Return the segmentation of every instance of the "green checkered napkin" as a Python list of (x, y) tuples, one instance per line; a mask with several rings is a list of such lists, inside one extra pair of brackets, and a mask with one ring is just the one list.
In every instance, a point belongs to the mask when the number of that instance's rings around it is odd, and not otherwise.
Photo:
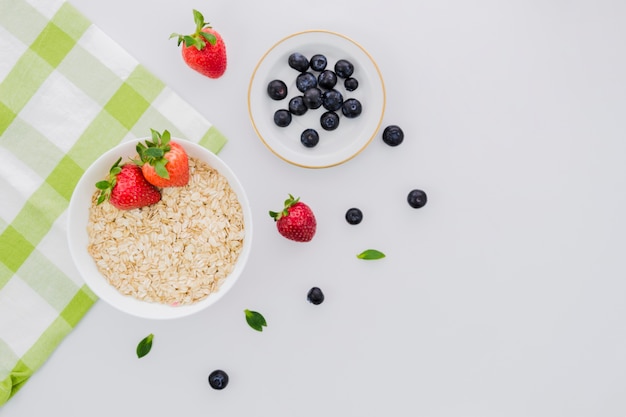
[(74, 268), (67, 246), (65, 228), (67, 207), (74, 188), (85, 169), (102, 153), (126, 139), (148, 136), (151, 128), (161, 131), (167, 128), (174, 135), (199, 143), (218, 153), (227, 140), (211, 124), (69, 4), (59, 0), (0, 0), (0, 405), (5, 403), (45, 361), (62, 340), (77, 324), (96, 300)]

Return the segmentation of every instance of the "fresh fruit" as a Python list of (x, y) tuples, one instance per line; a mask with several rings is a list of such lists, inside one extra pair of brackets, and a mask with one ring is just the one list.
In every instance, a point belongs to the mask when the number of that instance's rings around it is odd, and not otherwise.
[(320, 54), (316, 54), (311, 57), (309, 64), (311, 69), (315, 71), (322, 71), (326, 68), (327, 64), (327, 59), (324, 55)]
[(303, 95), (304, 104), (306, 105), (308, 109), (316, 109), (322, 106), (322, 92), (318, 87), (314, 87), (305, 91)]
[(334, 88), (337, 83), (337, 75), (331, 70), (325, 70), (318, 75), (318, 85), (325, 89), (330, 89)]
[(158, 187), (185, 186), (189, 180), (189, 170), (188, 155), (182, 146), (176, 142), (170, 140), (171, 138), (169, 131), (165, 130), (162, 134), (151, 128), (152, 136), (152, 141), (146, 140), (145, 145), (141, 142), (137, 144), (136, 149), (139, 156), (137, 163), (141, 165), (141, 169), (146, 180), (150, 183)]
[(303, 72), (307, 71), (309, 67), (309, 62), (307, 58), (302, 54), (297, 52), (293, 52), (288, 58), (288, 63), (290, 67), (298, 71)]
[(312, 287), (307, 294), (307, 300), (311, 303), (315, 305), (319, 305), (323, 302), (325, 298), (323, 293), (321, 289), (317, 287)]
[(388, 145), (394, 147), (399, 145), (403, 142), (404, 134), (402, 130), (399, 126), (395, 125), (388, 125), (384, 130), (382, 136), (383, 141)]
[(208, 381), (210, 385), (213, 389), (220, 390), (224, 389), (228, 384), (229, 380), (229, 376), (225, 371), (221, 370), (216, 370), (211, 372), (208, 377)]
[(343, 103), (343, 95), (337, 90), (334, 89), (323, 92), (322, 99), (323, 100), (322, 104), (325, 109), (331, 111), (336, 111), (340, 109)]
[(225, 44), (220, 34), (211, 27), (200, 12), (194, 9), (193, 11), (194, 21), (196, 25), (196, 31), (190, 35), (183, 35), (176, 33), (171, 34), (170, 38), (177, 38), (179, 47), (184, 42), (182, 49), (182, 55), (184, 60), (189, 67), (206, 76), (213, 79), (221, 77), (227, 69), (227, 57)]
[(315, 234), (316, 230), (316, 219), (313, 212), (309, 206), (300, 201), (299, 197), (295, 198), (289, 193), (289, 198), (285, 200), (283, 210), (279, 212), (270, 211), (269, 214), (276, 222), (278, 232), (283, 236), (288, 239), (300, 242), (307, 242), (311, 241)]
[(267, 89), (268, 95), (274, 100), (281, 100), (286, 97), (288, 93), (288, 89), (285, 83), (281, 80), (276, 79), (269, 82)]
[(289, 102), (288, 108), (291, 113), (298, 116), (302, 115), (306, 113), (308, 109), (304, 101), (304, 100), (303, 96), (297, 96), (292, 98)]
[(309, 128), (303, 131), (301, 135), (301, 142), (304, 146), (309, 148), (314, 147), (318, 144), (319, 140), (319, 135), (317, 131), (313, 129)]
[(417, 209), (422, 207), (426, 205), (427, 201), (427, 197), (426, 193), (422, 190), (418, 189), (413, 189), (408, 193), (407, 197), (407, 201), (410, 206)]
[(352, 98), (345, 100), (343, 104), (341, 109), (344, 116), (348, 118), (353, 118), (357, 117), (361, 114), (362, 110), (362, 106), (359, 100)]
[(339, 117), (336, 113), (331, 111), (326, 111), (328, 112), (323, 113), (320, 119), (320, 124), (323, 129), (329, 131), (335, 130), (339, 125), (339, 121), (340, 121)]
[(348, 223), (352, 225), (356, 225), (360, 223), (361, 222), (363, 218), (363, 214), (361, 210), (357, 208), (351, 208), (345, 213), (345, 218)]
[(274, 121), (276, 125), (280, 127), (284, 127), (288, 126), (291, 122), (292, 118), (291, 114), (288, 110), (284, 109), (280, 109), (275, 112), (274, 117)]
[(336, 62), (336, 63), (334, 67), (336, 75), (341, 78), (347, 78), (351, 76), (353, 74), (354, 70), (354, 65), (349, 61), (345, 59), (341, 59)]
[(122, 158), (120, 157), (111, 168), (106, 180), (98, 181), (95, 186), (101, 191), (96, 204), (100, 204), (107, 200), (115, 207), (122, 210), (128, 210), (151, 205), (160, 201), (161, 197), (160, 191), (146, 180), (143, 175), (140, 167), (133, 163), (127, 163), (120, 165)]
[(344, 84), (345, 89), (348, 91), (355, 91), (358, 87), (359, 84), (357, 79), (352, 77), (348, 77), (350, 78), (345, 79)]
[(311, 88), (317, 87), (317, 79), (311, 72), (305, 72), (298, 75), (296, 79), (296, 87), (300, 92), (304, 92)]

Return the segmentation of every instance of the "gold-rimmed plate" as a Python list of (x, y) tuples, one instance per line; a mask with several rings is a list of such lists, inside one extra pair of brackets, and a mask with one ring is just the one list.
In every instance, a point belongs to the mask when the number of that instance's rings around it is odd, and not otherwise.
[[(311, 30), (296, 33), (284, 38), (271, 47), (262, 57), (253, 72), (248, 91), (248, 110), (253, 127), (261, 140), (275, 155), (292, 164), (308, 168), (323, 168), (338, 165), (351, 159), (364, 150), (376, 135), (382, 123), (386, 101), (384, 82), (379, 68), (368, 52), (360, 45), (342, 34), (323, 30)], [(343, 79), (339, 78), (336, 89), (342, 93), (344, 99), (355, 98), (362, 103), (362, 112), (357, 118), (347, 118), (338, 111), (340, 119), (338, 128), (332, 131), (323, 130), (320, 125), (320, 116), (326, 111), (322, 108), (309, 110), (302, 116), (292, 116), (292, 122), (286, 127), (279, 127), (274, 122), (274, 113), (280, 109), (287, 109), (290, 98), (303, 94), (296, 87), (295, 81), (299, 72), (288, 66), (288, 56), (297, 51), (310, 59), (314, 54), (322, 54), (327, 57), (328, 65), (327, 69), (333, 69), (336, 62), (341, 59), (346, 59), (354, 65), (354, 72), (352, 76), (358, 80), (358, 88), (353, 91), (347, 91), (344, 86)], [(287, 85), (288, 93), (287, 97), (278, 101), (268, 97), (267, 88), (269, 82), (276, 79), (282, 80)], [(310, 148), (303, 146), (300, 140), (301, 133), (308, 128), (316, 129), (320, 137), (318, 145)], [(318, 71), (310, 71), (317, 75)]]

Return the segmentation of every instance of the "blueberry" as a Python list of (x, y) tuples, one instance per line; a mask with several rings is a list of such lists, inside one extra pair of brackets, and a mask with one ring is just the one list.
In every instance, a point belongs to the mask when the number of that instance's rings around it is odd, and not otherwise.
[(427, 201), (427, 197), (426, 193), (422, 190), (418, 189), (414, 189), (409, 192), (407, 198), (408, 204), (412, 207), (417, 209), (422, 207), (426, 205)]
[(316, 130), (312, 129), (309, 128), (304, 130), (301, 135), (301, 143), (306, 147), (310, 148), (314, 147), (318, 144), (319, 140), (319, 135)]
[(352, 225), (356, 225), (360, 223), (361, 222), (363, 218), (363, 214), (361, 210), (357, 208), (351, 208), (345, 213), (345, 218), (348, 223)]
[(289, 125), (291, 122), (292, 118), (291, 114), (288, 110), (284, 109), (278, 109), (274, 114), (274, 122), (277, 126), (281, 127), (285, 127)]
[(326, 111), (328, 112), (323, 113), (320, 119), (320, 124), (324, 130), (330, 131), (334, 130), (338, 127), (339, 123), (339, 117), (336, 113), (331, 111)]
[(361, 114), (362, 110), (362, 106), (359, 100), (352, 98), (345, 100), (342, 106), (342, 114), (348, 118), (353, 118), (357, 117)]
[(269, 81), (267, 89), (268, 95), (274, 100), (281, 100), (285, 98), (288, 94), (288, 90), (286, 84), (281, 80), (275, 80)]
[(322, 71), (326, 68), (327, 64), (327, 59), (324, 55), (320, 54), (316, 54), (311, 57), (310, 62), (310, 68), (315, 71)]
[(318, 85), (323, 88), (326, 89), (330, 89), (334, 88), (337, 83), (337, 76), (334, 71), (329, 70), (325, 70), (319, 74), (318, 79)]
[(306, 106), (310, 109), (316, 109), (322, 106), (322, 93), (320, 89), (316, 87), (314, 87), (305, 91), (303, 95), (303, 99)]
[(308, 109), (305, 104), (303, 96), (297, 96), (292, 98), (289, 102), (289, 110), (292, 114), (297, 115), (301, 115), (305, 114)]
[(321, 304), (324, 300), (324, 295), (320, 288), (316, 287), (312, 287), (307, 294), (307, 300), (311, 303), (315, 305), (317, 305)]
[(299, 91), (304, 92), (311, 88), (317, 87), (317, 79), (312, 73), (308, 72), (303, 72), (297, 76), (296, 81), (296, 87)]
[(402, 143), (404, 138), (404, 134), (402, 130), (399, 126), (393, 125), (389, 125), (383, 130), (382, 138), (385, 143), (390, 146), (397, 146)]
[(355, 91), (358, 87), (359, 83), (357, 79), (352, 77), (350, 77), (344, 80), (344, 86), (347, 91)]
[(289, 66), (294, 69), (301, 72), (306, 72), (309, 67), (309, 61), (305, 56), (298, 52), (294, 52), (289, 56), (288, 61)]
[(342, 78), (346, 78), (350, 77), (353, 73), (354, 72), (354, 68), (353, 64), (349, 61), (345, 59), (341, 59), (336, 62), (336, 63), (334, 67), (335, 72), (338, 77)]
[(211, 387), (217, 390), (221, 390), (225, 388), (228, 384), (229, 380), (227, 373), (221, 370), (216, 370), (211, 372), (208, 378), (209, 383)]
[(322, 104), (325, 109), (331, 111), (337, 111), (342, 107), (343, 103), (343, 98), (342, 94), (338, 91), (334, 89), (323, 92), (323, 102)]

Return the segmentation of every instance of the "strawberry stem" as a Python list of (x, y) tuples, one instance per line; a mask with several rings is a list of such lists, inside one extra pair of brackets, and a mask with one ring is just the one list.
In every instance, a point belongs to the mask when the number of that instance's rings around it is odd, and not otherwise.
[(300, 199), (299, 197), (295, 198), (294, 199), (293, 195), (289, 194), (289, 198), (284, 201), (284, 206), (283, 210), (279, 212), (269, 211), (269, 215), (276, 221), (280, 220), (283, 217), (285, 217), (289, 215), (289, 209), (297, 203), (298, 203)]
[(136, 146), (136, 150), (139, 156), (140, 160), (136, 161), (140, 166), (146, 163), (154, 167), (157, 175), (168, 180), (170, 178), (169, 173), (165, 167), (168, 162), (164, 155), (171, 150), (170, 142), (171, 136), (169, 130), (164, 130), (162, 134), (151, 128), (151, 133), (152, 141), (145, 140), (145, 144), (139, 142)]
[(203, 31), (204, 28), (211, 28), (210, 23), (204, 21), (204, 17), (201, 12), (193, 8), (194, 21), (196, 25), (196, 31), (191, 35), (183, 35), (176, 33), (172, 33), (169, 38), (177, 38), (177, 45), (180, 46), (180, 44), (184, 42), (186, 47), (194, 46), (197, 50), (201, 50), (205, 48), (207, 42), (212, 45), (216, 45), (217, 39), (212, 33), (208, 33)]

